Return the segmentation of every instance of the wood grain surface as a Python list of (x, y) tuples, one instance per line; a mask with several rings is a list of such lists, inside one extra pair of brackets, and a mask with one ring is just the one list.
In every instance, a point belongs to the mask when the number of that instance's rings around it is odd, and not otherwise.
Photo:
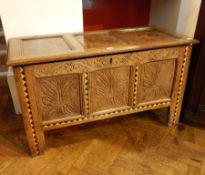
[[(20, 97), (27, 137), (31, 151), (33, 155), (38, 155), (42, 153), (45, 147), (44, 131), (100, 120), (111, 118), (143, 111), (169, 107), (168, 125), (173, 126), (178, 124), (189, 65), (192, 45), (196, 40), (190, 40), (155, 29), (147, 28), (122, 29), (94, 32), (90, 33), (67, 35), (60, 35), (53, 37), (15, 39), (10, 41), (11, 58), (24, 65), (14, 67), (14, 73), (16, 78), (16, 82)], [(57, 58), (59, 54), (67, 60), (61, 61)], [(78, 59), (72, 56), (72, 50), (78, 55)], [(31, 61), (28, 66), (26, 61), (29, 57)], [(51, 62), (50, 57), (55, 58), (55, 62)], [(86, 53), (93, 55), (88, 58)], [(95, 56), (99, 50), (100, 56)], [(64, 51), (68, 49), (69, 55)], [(81, 60), (81, 56), (87, 57)], [(110, 52), (103, 52), (108, 49)], [(76, 42), (73, 41), (76, 36)], [(80, 43), (82, 47), (78, 48)], [(141, 50), (135, 51), (136, 48)], [(32, 59), (36, 59), (33, 63)], [(129, 50), (130, 45), (132, 49)]]
[[(109, 109), (123, 107), (125, 106), (129, 106), (129, 98), (130, 72), (130, 67), (126, 66), (122, 67), (120, 67), (101, 70), (96, 71), (91, 74), (91, 83), (92, 83), (90, 88), (91, 98), (91, 104), (92, 112)], [(118, 95), (121, 94), (120, 96)]]
[[(0, 107), (0, 174), (5, 175), (34, 175), (49, 174), (54, 175), (58, 174), (79, 175), (94, 175), (98, 174), (105, 175), (193, 175), (205, 175), (205, 153), (204, 149), (205, 143), (205, 130), (192, 125), (187, 125), (181, 124), (176, 127), (166, 127), (166, 111), (148, 112), (135, 114), (123, 117), (66, 128), (60, 130), (50, 131), (46, 132), (47, 150), (43, 155), (33, 158), (29, 156), (29, 149), (27, 146), (23, 123), (21, 116), (16, 116), (10, 100), (6, 107)], [(9, 95), (9, 91), (4, 93), (5, 96)], [(2, 101), (3, 96), (0, 96), (0, 100)]]
[(58, 61), (63, 60), (84, 58), (90, 56), (102, 55), (114, 53), (133, 51), (144, 50), (154, 48), (160, 48), (174, 46), (179, 46), (198, 42), (190, 38), (182, 37), (175, 35), (163, 30), (152, 27), (145, 27), (143, 28), (136, 28), (116, 29), (106, 30), (95, 32), (78, 33), (40, 36), (21, 37), (17, 38), (11, 38), (9, 42), (9, 53), (7, 63), (9, 65), (21, 65), (53, 61)]

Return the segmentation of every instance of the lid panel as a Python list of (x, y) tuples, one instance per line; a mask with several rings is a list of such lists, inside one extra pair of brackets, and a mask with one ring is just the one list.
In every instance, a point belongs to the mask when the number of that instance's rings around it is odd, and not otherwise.
[(39, 55), (54, 54), (63, 52), (67, 52), (67, 51), (71, 50), (71, 49), (67, 43), (66, 43), (62, 37), (55, 37), (45, 38), (41, 37), (43, 38), (24, 39), (22, 40), (23, 44), (23, 54), (26, 56)]
[(126, 31), (127, 30), (123, 31), (124, 30), (121, 31), (111, 32), (113, 36), (114, 36), (129, 44), (130, 45), (144, 45), (152, 43), (153, 44), (167, 42), (172, 42), (180, 39), (178, 38), (176, 38), (167, 34), (159, 32), (155, 30), (139, 31), (136, 30)]
[(75, 35), (75, 38), (81, 43), (85, 50), (101, 49), (112, 48), (110, 47), (115, 48), (122, 47), (128, 45), (128, 43), (113, 35), (109, 32), (99, 32), (99, 33), (81, 34)]
[(108, 30), (102, 31), (79, 33), (69, 34), (62, 34), (50, 36), (41, 36), (27, 37), (13, 38), (9, 40), (9, 54), (8, 58), (7, 65), (21, 65), (38, 63), (73, 59), (84, 58), (92, 56), (104, 55), (125, 52), (144, 50), (150, 49), (154, 49), (166, 47), (172, 47), (185, 45), (197, 43), (197, 41), (193, 39), (183, 37), (173, 34), (171, 34), (163, 30), (158, 29), (149, 27), (143, 28), (137, 28), (115, 29)]

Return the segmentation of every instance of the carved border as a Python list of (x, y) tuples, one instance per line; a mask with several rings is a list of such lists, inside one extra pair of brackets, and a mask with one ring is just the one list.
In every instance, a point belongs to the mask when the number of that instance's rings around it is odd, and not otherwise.
[(134, 82), (135, 80), (134, 85), (134, 92), (133, 101), (133, 105), (136, 106), (137, 102), (137, 96), (138, 82), (138, 76), (139, 66), (136, 66), (135, 69), (135, 78)]
[(89, 83), (88, 80), (89, 82), (88, 77), (88, 73), (83, 73), (83, 83), (84, 95), (83, 95), (85, 99), (84, 100), (85, 104), (84, 105), (85, 110), (84, 108), (85, 115), (88, 115), (89, 113), (89, 99), (88, 84)]
[(120, 115), (127, 114), (149, 110), (155, 109), (158, 108), (166, 107), (170, 106), (171, 102), (171, 100), (166, 101), (160, 102), (159, 102), (151, 104), (144, 105), (140, 105), (134, 108), (128, 108), (115, 111), (104, 113), (105, 114), (91, 115), (89, 116), (76, 119), (67, 120), (63, 121), (55, 122), (47, 124), (43, 124), (44, 129), (46, 130), (53, 129), (53, 127), (58, 126), (62, 126), (62, 127), (70, 125), (74, 125), (80, 123), (85, 123), (86, 121), (101, 120), (99, 119), (111, 118), (116, 116), (116, 117)]
[(33, 141), (35, 149), (35, 153), (38, 155), (40, 154), (39, 145), (38, 146), (38, 141), (35, 128), (34, 123), (33, 116), (31, 108), (29, 96), (28, 94), (26, 81), (23, 67), (21, 67), (19, 68), (21, 76), (21, 80), (23, 87), (24, 95), (27, 108), (28, 113), (29, 121), (31, 128), (33, 139)]
[(185, 49), (184, 58), (182, 63), (182, 67), (181, 70), (179, 83), (177, 91), (177, 95), (175, 107), (174, 112), (174, 116), (172, 120), (172, 125), (175, 125), (176, 123), (177, 117), (177, 113), (179, 109), (179, 103), (182, 96), (182, 88), (184, 77), (185, 68), (187, 60), (188, 50), (189, 52), (189, 47), (186, 47)]

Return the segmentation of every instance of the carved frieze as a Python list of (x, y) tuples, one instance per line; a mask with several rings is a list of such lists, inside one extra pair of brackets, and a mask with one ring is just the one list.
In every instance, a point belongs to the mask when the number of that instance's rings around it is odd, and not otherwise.
[(159, 49), (150, 51), (134, 52), (119, 54), (115, 55), (105, 56), (95, 57), (87, 59), (85, 58), (79, 61), (66, 61), (54, 63), (47, 64), (43, 64), (34, 66), (34, 73), (36, 77), (42, 77), (60, 75), (64, 75), (70, 73), (76, 73), (89, 72), (106, 67), (110, 67), (124, 65), (128, 65), (141, 63), (142, 64), (148, 62), (157, 60), (170, 59), (174, 59), (178, 57), (178, 48), (171, 48), (167, 49)]

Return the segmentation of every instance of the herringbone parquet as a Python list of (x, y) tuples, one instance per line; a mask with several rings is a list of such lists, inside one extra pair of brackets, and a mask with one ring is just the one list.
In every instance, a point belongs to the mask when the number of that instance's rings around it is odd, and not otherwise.
[(66, 128), (46, 133), (47, 149), (44, 155), (32, 158), (30, 156), (21, 119), (21, 117), (14, 115), (11, 105), (8, 107), (0, 107), (0, 175), (79, 175), (205, 175), (205, 130), (182, 124), (177, 127), (170, 128), (166, 126), (165, 121), (166, 116), (164, 111), (142, 113), (128, 116), (123, 116), (118, 118), (102, 121)]

